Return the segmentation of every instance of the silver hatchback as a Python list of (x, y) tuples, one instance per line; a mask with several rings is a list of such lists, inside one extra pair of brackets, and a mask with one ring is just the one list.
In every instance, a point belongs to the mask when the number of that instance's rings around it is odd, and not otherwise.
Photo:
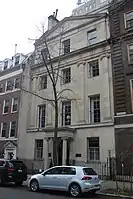
[(100, 181), (97, 174), (96, 173), (92, 168), (77, 166), (57, 166), (47, 170), (40, 174), (38, 174), (31, 176), (28, 182), (28, 186), (31, 191), (35, 192), (39, 190), (40, 189), (54, 190), (63, 191), (68, 191), (71, 196), (76, 197), (86, 192), (90, 192), (94, 194), (96, 193), (96, 191), (100, 190)]

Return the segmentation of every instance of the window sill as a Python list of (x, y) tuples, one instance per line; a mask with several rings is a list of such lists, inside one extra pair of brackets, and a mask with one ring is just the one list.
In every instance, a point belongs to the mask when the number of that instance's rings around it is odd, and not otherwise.
[(8, 113), (2, 113), (2, 115), (8, 115)]
[(17, 111), (11, 111), (12, 114), (19, 112)]

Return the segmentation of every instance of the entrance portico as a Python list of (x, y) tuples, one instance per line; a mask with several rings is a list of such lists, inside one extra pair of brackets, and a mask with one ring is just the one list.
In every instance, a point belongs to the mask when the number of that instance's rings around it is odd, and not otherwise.
[[(75, 135), (75, 129), (66, 127), (62, 127), (58, 129), (58, 133), (57, 135), (58, 139), (57, 143), (58, 149), (58, 165), (68, 165), (70, 161), (70, 159), (72, 159), (75, 157), (72, 157), (73, 151), (73, 147), (71, 147), (73, 143)], [(48, 168), (50, 163), (50, 159), (54, 159), (52, 157), (52, 152), (54, 151), (49, 149), (53, 148), (54, 129), (55, 128), (52, 128), (48, 127), (44, 129), (45, 133), (44, 142), (44, 169)], [(51, 150), (51, 154), (50, 152)]]

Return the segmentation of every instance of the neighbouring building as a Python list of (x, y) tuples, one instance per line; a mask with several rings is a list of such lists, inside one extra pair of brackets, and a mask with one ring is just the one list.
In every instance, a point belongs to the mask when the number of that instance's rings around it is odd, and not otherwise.
[[(56, 74), (57, 70), (57, 66), (60, 61), (59, 78), (57, 84), (58, 92), (62, 93), (59, 103), (58, 154), (58, 164), (69, 164), (74, 161), (77, 164), (97, 164), (100, 162), (106, 162), (109, 149), (115, 156), (114, 126), (113, 115), (114, 117), (113, 106), (113, 95), (111, 57), (110, 46), (108, 42), (110, 37), (109, 26), (109, 20), (106, 8), (105, 11), (101, 13), (91, 13), (87, 15), (74, 15), (65, 18), (61, 21), (58, 21), (53, 14), (48, 18), (49, 28), (39, 39), (35, 41), (35, 49), (27, 67), (25, 68), (22, 85), (23, 87), (27, 86), (28, 92), (22, 92), (20, 108), (18, 138), (18, 156), (24, 160), (29, 168), (39, 169), (48, 168), (52, 156), (54, 121), (54, 108), (52, 102), (42, 98), (53, 99), (53, 92), (51, 82), (41, 57), (41, 49), (45, 54), (45, 60), (50, 68), (50, 63), (47, 49), (45, 43), (46, 38), (52, 62)], [(59, 48), (61, 56), (59, 60)], [(60, 92), (64, 90), (65, 88), (65, 92)]]
[[(112, 64), (113, 71), (114, 103), (114, 115), (115, 131), (116, 153), (117, 157), (121, 159), (125, 164), (128, 162), (127, 159), (130, 159), (130, 164), (133, 157), (133, 0), (114, 0), (111, 4), (109, 11), (110, 19), (111, 42)], [(129, 163), (128, 165), (128, 171), (129, 169)]]
[(21, 93), (20, 89), (20, 85), (21, 75), (23, 70), (22, 68), (27, 56), (23, 55), (24, 54), (17, 53), (16, 55), (11, 58), (13, 59), (4, 59), (6, 60), (0, 62), (0, 157), (8, 158), (8, 159), (12, 158), (16, 158), (17, 154), (17, 139), (18, 123), (19, 109), (20, 95)]

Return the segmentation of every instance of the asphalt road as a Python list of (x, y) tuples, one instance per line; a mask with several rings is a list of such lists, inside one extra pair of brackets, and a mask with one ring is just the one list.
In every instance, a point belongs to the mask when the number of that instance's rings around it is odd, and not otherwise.
[[(46, 192), (42, 191), (38, 193), (33, 193), (29, 191), (28, 191), (27, 187), (16, 187), (13, 185), (9, 185), (5, 187), (0, 187), (0, 199), (28, 199), (32, 198), (33, 199), (38, 199), (36, 198), (41, 199), (66, 199), (70, 198), (67, 194), (63, 193), (51, 192)], [(112, 197), (108, 197), (97, 195), (94, 196), (88, 195), (85, 196), (81, 198), (98, 199), (112, 199)]]

